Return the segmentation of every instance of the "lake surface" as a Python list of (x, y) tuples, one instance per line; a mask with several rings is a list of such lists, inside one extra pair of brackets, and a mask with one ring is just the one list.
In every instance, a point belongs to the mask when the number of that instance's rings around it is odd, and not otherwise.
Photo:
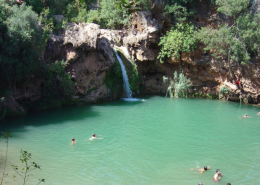
[[(224, 176), (218, 184), (225, 185), (229, 182), (233, 184), (260, 184), (260, 116), (256, 115), (260, 108), (237, 103), (205, 99), (173, 99), (156, 96), (142, 97), (146, 101), (128, 101), (120, 100), (94, 105), (75, 106), (35, 113), (31, 113), (23, 117), (1, 122), (1, 131), (8, 131), (13, 137), (9, 139), (8, 171), (9, 176), (5, 180), (12, 184), (16, 184), (11, 177), (15, 174), (9, 165), (20, 164), (19, 157), (21, 148), (33, 154), (33, 161), (39, 163), (43, 169), (32, 171), (34, 175), (29, 178), (28, 185), (37, 184), (37, 178), (46, 178), (46, 185), (53, 185), (120, 184), (160, 184), (196, 185), (201, 181), (206, 185), (217, 185), (212, 179), (216, 169), (220, 169)], [(0, 144), (0, 177), (2, 174), (4, 161), (5, 143), (1, 139)], [(212, 169), (201, 174), (189, 168), (211, 166)], [(104, 139), (89, 140), (93, 133)], [(70, 141), (74, 136), (77, 143), (71, 146)], [(241, 118), (246, 112), (250, 118)], [(17, 177), (17, 181), (22, 180)]]

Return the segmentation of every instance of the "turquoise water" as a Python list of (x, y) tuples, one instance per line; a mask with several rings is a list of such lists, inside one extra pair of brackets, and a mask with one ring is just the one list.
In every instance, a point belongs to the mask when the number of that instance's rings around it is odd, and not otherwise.
[[(42, 170), (31, 172), (35, 175), (29, 178), (28, 185), (36, 184), (38, 178), (46, 178), (46, 185), (70, 185), (75, 184), (79, 185), (92, 184), (162, 184), (195, 185), (201, 181), (206, 185), (216, 184), (212, 179), (216, 169), (219, 168), (224, 176), (218, 185), (224, 185), (228, 182), (241, 185), (246, 184), (260, 184), (260, 116), (256, 115), (260, 108), (248, 105), (241, 105), (237, 103), (203, 99), (173, 99), (154, 96), (152, 97), (142, 97), (147, 101), (139, 101), (129, 102), (121, 100), (95, 105), (89, 105), (69, 107), (30, 114), (21, 118), (2, 122), (1, 130), (9, 131), (13, 137), (9, 140), (8, 176), (5, 180), (11, 182), (8, 184), (15, 184), (11, 177), (15, 173), (9, 166), (13, 164), (19, 164), (19, 153), (21, 149), (31, 152), (33, 156), (33, 161), (37, 162), (42, 166)], [(204, 165), (211, 166), (211, 170), (200, 174), (189, 169)], [(0, 146), (0, 174), (2, 174), (5, 144), (2, 140)], [(102, 138), (98, 140), (88, 140), (94, 132)], [(71, 147), (70, 142), (72, 137), (76, 138), (76, 144)], [(241, 118), (246, 112), (250, 118)]]

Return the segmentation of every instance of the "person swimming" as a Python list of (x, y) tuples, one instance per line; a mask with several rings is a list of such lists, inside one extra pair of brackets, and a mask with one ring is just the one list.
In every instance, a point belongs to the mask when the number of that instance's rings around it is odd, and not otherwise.
[(260, 115), (260, 113), (259, 111), (257, 115)]
[(242, 118), (247, 118), (248, 116), (246, 113), (243, 117), (242, 115)]
[(197, 169), (190, 169), (193, 170), (197, 170), (201, 172), (199, 173), (202, 173), (208, 170), (210, 170), (210, 166), (205, 166), (202, 168), (197, 167)]
[[(95, 133), (93, 133), (92, 138), (91, 136), (90, 140), (99, 139), (104, 139), (102, 138), (97, 138)], [(100, 134), (99, 136), (101, 136)]]
[(204, 171), (210, 170), (210, 166), (206, 167), (208, 166), (205, 166), (201, 169), (198, 170), (202, 172), (200, 173), (206, 172)]
[(203, 185), (203, 183), (201, 182), (199, 182), (198, 185)]
[(223, 176), (218, 168), (216, 171), (216, 173), (213, 177), (213, 179), (216, 183), (217, 182), (222, 178), (220, 177), (224, 177)]
[(72, 138), (71, 143), (72, 146), (75, 142), (76, 144), (76, 142), (75, 138)]

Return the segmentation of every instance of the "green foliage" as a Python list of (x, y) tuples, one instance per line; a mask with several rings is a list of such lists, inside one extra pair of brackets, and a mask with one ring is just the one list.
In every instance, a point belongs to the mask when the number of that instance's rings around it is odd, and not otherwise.
[(194, 26), (186, 23), (180, 23), (182, 24), (177, 24), (177, 26), (166, 34), (166, 36), (161, 37), (161, 39), (159, 45), (161, 48), (160, 52), (158, 56), (158, 59), (160, 59), (160, 62), (163, 63), (163, 59), (166, 57), (174, 59), (178, 59), (181, 57), (181, 53), (185, 52), (189, 52), (194, 50), (196, 46), (195, 31), (195, 30)]
[(191, 81), (185, 76), (183, 72), (180, 72), (178, 76), (178, 74), (176, 70), (174, 73), (174, 77), (173, 79), (171, 78), (163, 77), (163, 82), (168, 84), (167, 92), (166, 93), (166, 97), (168, 93), (172, 99), (172, 97), (178, 98), (181, 97), (187, 97), (188, 94), (187, 91), (192, 85)]
[(87, 15), (87, 23), (94, 23), (99, 24), (101, 20), (100, 18), (100, 14), (99, 10), (90, 10)]
[(26, 6), (24, 2), (20, 7), (16, 6), (13, 6), (12, 9), (13, 13), (9, 19), (8, 30), (10, 38), (18, 44), (24, 44), (21, 46), (27, 46), (27, 44), (33, 42), (35, 45), (40, 38), (40, 28), (38, 25), (38, 16), (31, 8), (31, 7)]
[(225, 86), (222, 86), (220, 89), (220, 93), (223, 94), (228, 94), (229, 90), (229, 88)]
[(247, 0), (238, 0), (240, 1), (232, 0), (225, 0), (221, 1), (217, 0), (216, 3), (219, 7), (218, 10), (225, 14), (234, 18), (234, 24), (230, 26), (231, 25), (223, 25), (218, 29), (207, 28), (203, 28), (198, 32), (197, 37), (200, 41), (206, 45), (205, 50), (209, 50), (214, 51), (213, 56), (220, 58), (221, 57), (227, 58), (230, 67), (230, 60), (236, 61), (242, 64), (247, 63), (252, 56), (257, 56), (259, 52), (259, 48), (260, 40), (258, 34), (260, 30), (260, 25), (259, 12), (255, 15), (251, 15), (246, 9), (248, 5), (249, 1)]
[(40, 13), (44, 7), (44, 1), (46, 0), (26, 0), (27, 5), (32, 6), (33, 11), (38, 12), (36, 13)]
[(133, 66), (132, 67), (131, 74), (131, 78), (129, 80), (130, 89), (133, 91), (137, 91), (139, 88), (140, 80), (140, 76), (138, 75), (137, 66), (135, 65)]
[(46, 8), (45, 10), (44, 8), (40, 14), (39, 21), (40, 21), (42, 25), (42, 29), (43, 31), (42, 36), (45, 44), (46, 43), (47, 45), (47, 42), (54, 29), (54, 24), (53, 19), (50, 15), (50, 12), (49, 8)]
[(118, 8), (119, 0), (102, 0), (100, 4), (100, 17), (102, 24), (100, 25), (104, 28), (115, 29), (119, 29), (123, 27), (124, 26), (128, 25), (130, 18), (130, 17), (127, 12), (127, 10), (124, 6), (120, 9)]
[(109, 88), (113, 91), (119, 88), (119, 86), (117, 85), (121, 84), (120, 81), (121, 78), (122, 80), (122, 76), (121, 67), (118, 61), (117, 60), (113, 66), (112, 66), (111, 70), (107, 72), (105, 78), (104, 82), (108, 88)]
[(171, 21), (173, 23), (178, 23), (186, 21), (188, 16), (191, 14), (187, 12), (187, 8), (177, 4), (176, 2), (175, 4), (174, 4), (170, 6), (171, 5), (166, 5), (164, 9), (164, 15), (168, 16), (168, 17)]
[(122, 10), (120, 9), (125, 8), (127, 12), (128, 15), (132, 15), (130, 14), (134, 13), (138, 11), (141, 11), (142, 9), (141, 10), (140, 0), (134, 0), (130, 1), (126, 0), (123, 0), (119, 1), (118, 5), (118, 9)]
[(73, 93), (75, 89), (75, 84), (72, 80), (72, 75), (71, 75), (65, 71), (66, 63), (62, 61), (56, 61), (55, 63), (49, 64), (43, 68), (44, 73), (43, 71), (43, 84), (41, 89), (42, 93), (42, 98), (45, 103), (52, 105), (53, 101), (62, 99), (63, 98), (70, 100), (71, 96)]
[(220, 89), (219, 95), (219, 99), (220, 99), (224, 98), (222, 97), (227, 98), (228, 92), (229, 92), (229, 88), (225, 86), (222, 86)]
[(176, 4), (184, 6), (191, 6), (195, 4), (196, 2), (196, 0), (165, 0), (165, 4), (167, 5), (171, 5)]
[[(30, 173), (33, 170), (37, 169), (41, 169), (39, 165), (37, 163), (33, 162), (28, 162), (31, 160), (32, 156), (32, 154), (22, 150), (19, 152), (21, 153), (20, 160), (24, 165), (24, 166), (20, 171), (18, 167), (19, 166), (11, 165), (14, 170), (23, 180), (23, 185), (25, 185), (27, 182), (30, 176), (34, 175)], [(40, 182), (45, 182), (45, 179), (39, 179), (39, 183), (38, 184), (42, 183)], [(14, 180), (16, 180), (16, 176), (13, 176)]]
[(216, 4), (218, 7), (217, 11), (220, 12), (229, 16), (236, 16), (242, 11), (246, 10), (248, 8), (250, 0), (216, 0)]
[(1, 84), (1, 88), (6, 89), (6, 87), (10, 81), (16, 81), (16, 82), (24, 80), (32, 76), (35, 70), (39, 64), (39, 55), (43, 45), (42, 42), (41, 28), (38, 24), (38, 15), (30, 7), (26, 6), (24, 2), (19, 8), (17, 5), (12, 6), (12, 7), (6, 4), (2, 5), (0, 9), (7, 12), (7, 13), (1, 15), (4, 15), (4, 20), (2, 24), (0, 23), (2, 28), (2, 32), (0, 37), (1, 42), (0, 51), (0, 68), (1, 72), (0, 76)]
[(74, 0), (72, 3), (68, 4), (67, 8), (66, 9), (66, 13), (65, 15), (69, 22), (77, 22), (75, 23), (83, 22), (87, 22), (87, 6), (84, 1), (82, 4), (79, 0)]
[(51, 11), (52, 9), (53, 13), (53, 14), (58, 15), (63, 14), (64, 10), (66, 10), (67, 5), (73, 0), (45, 0), (45, 7), (49, 7)]

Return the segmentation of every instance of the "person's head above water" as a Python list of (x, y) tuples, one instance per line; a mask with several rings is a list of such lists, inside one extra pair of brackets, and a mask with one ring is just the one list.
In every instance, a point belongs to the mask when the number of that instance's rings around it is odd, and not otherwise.
[(199, 182), (198, 185), (203, 185), (203, 183), (201, 182)]
[(94, 132), (92, 136), (95, 137), (96, 136)]
[(227, 185), (231, 185), (231, 183), (227, 183)]
[(75, 138), (72, 138), (72, 141), (75, 141)]
[(220, 169), (217, 169), (216, 172), (217, 174), (219, 172), (220, 174)]
[(205, 171), (208, 170), (207, 166), (204, 166), (204, 169)]

